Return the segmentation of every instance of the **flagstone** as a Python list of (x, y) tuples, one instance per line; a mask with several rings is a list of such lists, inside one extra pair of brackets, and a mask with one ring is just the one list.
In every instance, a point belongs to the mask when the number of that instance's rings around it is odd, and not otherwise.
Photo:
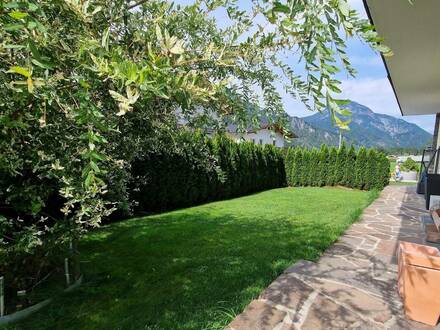
[(354, 224), (330, 247), (325, 251), (317, 263), (301, 260), (287, 269), (260, 295), (260, 300), (254, 301), (230, 324), (236, 329), (329, 329), (333, 328), (348, 329), (433, 329), (420, 323), (408, 320), (404, 316), (402, 303), (397, 291), (397, 270), (396, 249), (399, 240), (426, 244), (420, 218), (430, 214), (424, 210), (424, 200), (416, 194), (414, 187), (387, 186), (382, 192), (379, 198), (366, 209), (358, 222)]

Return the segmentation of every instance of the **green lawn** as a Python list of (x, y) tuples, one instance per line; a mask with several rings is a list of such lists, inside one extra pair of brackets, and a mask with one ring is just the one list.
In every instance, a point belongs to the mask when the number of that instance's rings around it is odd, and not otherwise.
[(378, 194), (371, 192), (365, 192), (341, 188), (284, 188), (264, 192), (249, 196), (112, 224), (90, 234), (82, 242), (82, 268), (85, 275), (85, 282), (80, 288), (57, 299), (48, 307), (16, 327), (22, 329), (221, 329), (286, 268), (299, 259), (316, 260), (325, 249), (358, 217), (361, 212)]

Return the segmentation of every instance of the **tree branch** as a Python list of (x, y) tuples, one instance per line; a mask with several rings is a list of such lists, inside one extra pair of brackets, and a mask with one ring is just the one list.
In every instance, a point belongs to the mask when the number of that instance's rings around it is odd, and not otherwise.
[(128, 5), (127, 9), (130, 10), (148, 1), (149, 0), (140, 0), (130, 5)]

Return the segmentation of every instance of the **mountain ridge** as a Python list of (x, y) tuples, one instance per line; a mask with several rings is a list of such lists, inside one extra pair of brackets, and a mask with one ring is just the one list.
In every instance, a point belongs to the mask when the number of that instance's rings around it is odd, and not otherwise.
[[(422, 148), (429, 144), (432, 139), (432, 135), (415, 124), (407, 122), (403, 119), (384, 114), (376, 113), (368, 107), (350, 100), (350, 103), (342, 107), (349, 109), (352, 114), (349, 131), (343, 131), (343, 137), (347, 144), (352, 144), (356, 146), (362, 146), (388, 149), (395, 148), (407, 148), (409, 147)], [(339, 142), (339, 133), (338, 128), (332, 125), (330, 113), (327, 111), (322, 113), (318, 113), (304, 117), (295, 117), (289, 116), (292, 129), (298, 137), (294, 143), (296, 145), (302, 145), (308, 147), (318, 147), (323, 143), (336, 146)]]

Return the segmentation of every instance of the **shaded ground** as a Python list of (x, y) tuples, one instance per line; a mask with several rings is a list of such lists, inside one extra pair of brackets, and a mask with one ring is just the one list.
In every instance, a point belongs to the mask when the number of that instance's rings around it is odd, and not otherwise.
[(290, 265), (300, 259), (316, 260), (360, 214), (376, 195), (372, 193), (340, 188), (287, 188), (268, 191), (250, 196), (200, 206), (140, 219), (134, 219), (110, 225), (87, 236), (82, 244), (82, 268), (85, 275), (85, 282), (81, 288), (58, 299), (48, 307), (16, 327), (20, 329), (222, 329), (254, 298)]
[(397, 292), (396, 248), (399, 240), (424, 244), (424, 238), (420, 217), (425, 214), (423, 198), (415, 193), (415, 187), (388, 186), (374, 202), (364, 211), (360, 221), (352, 225), (338, 241), (327, 250), (318, 262), (302, 261), (289, 268), (280, 276), (229, 325), (228, 330), (250, 329), (345, 329), (349, 328), (362, 329), (429, 329), (429, 327), (417, 322), (408, 321), (403, 314), (403, 306)]

